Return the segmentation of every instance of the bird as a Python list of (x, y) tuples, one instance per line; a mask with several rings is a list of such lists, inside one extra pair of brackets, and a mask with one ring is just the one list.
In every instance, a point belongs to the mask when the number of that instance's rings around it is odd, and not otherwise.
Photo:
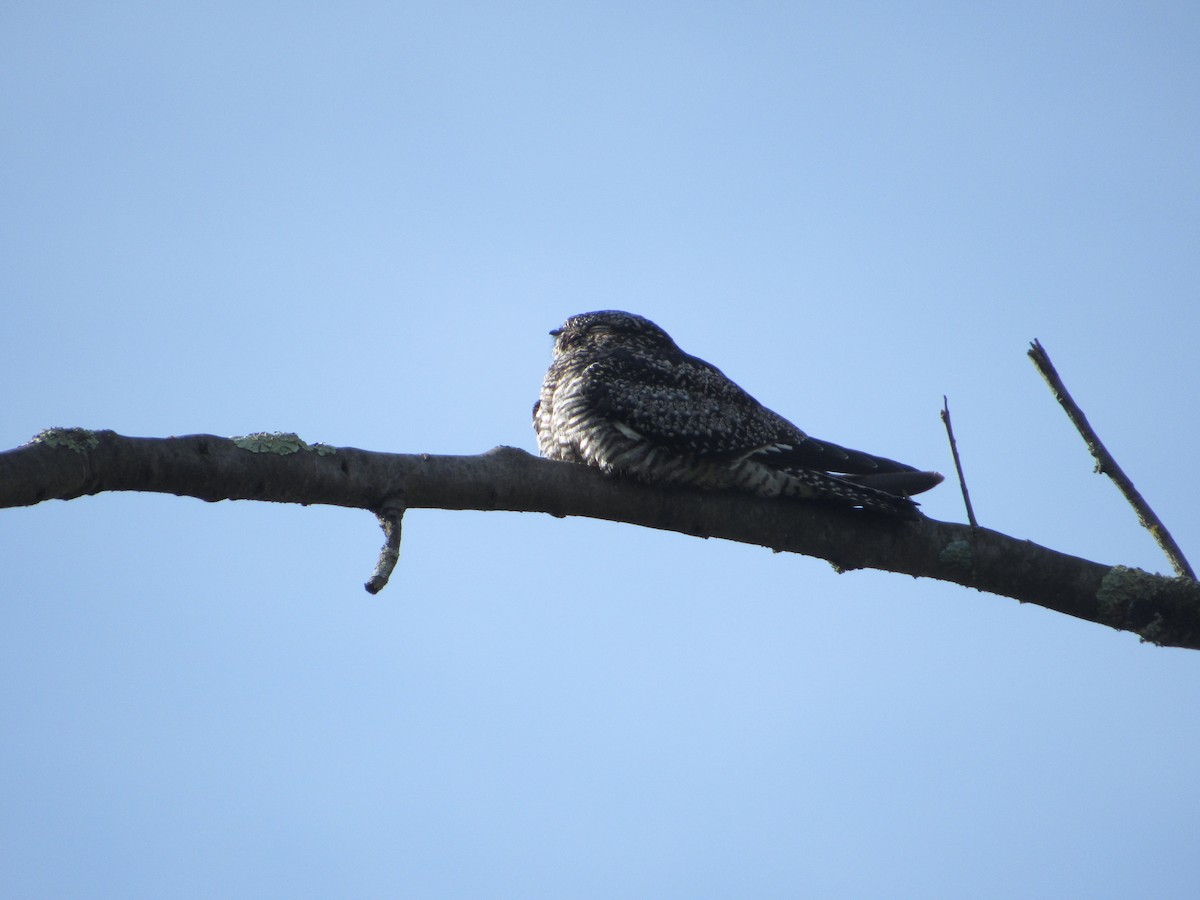
[(920, 515), (910, 495), (928, 490), (943, 481), (943, 475), (811, 437), (791, 422), (764, 406), (715, 366), (680, 349), (666, 331), (643, 316), (615, 309), (576, 314), (548, 333), (555, 338), (552, 358), (532, 413), (540, 454), (547, 459), (590, 465), (611, 476), (624, 476), (649, 484), (739, 491), (763, 497), (816, 500), (908, 518)]

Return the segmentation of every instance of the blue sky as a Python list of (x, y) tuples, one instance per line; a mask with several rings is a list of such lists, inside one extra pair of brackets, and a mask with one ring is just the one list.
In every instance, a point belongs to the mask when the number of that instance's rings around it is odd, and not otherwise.
[[(547, 331), (575, 312), (618, 307), (644, 314), (813, 435), (950, 472), (938, 409), (947, 394), (981, 524), (1098, 561), (1166, 570), (1157, 549), (1092, 462), (1023, 353), (1039, 337), (1101, 434), (1196, 563), (1194, 448), (1200, 179), (1200, 15), (1192, 3), (453, 4), (6, 4), (0, 15), (0, 280), (6, 321), (0, 446), (16, 446), (47, 425), (99, 426), (139, 435), (295, 430), (308, 440), (398, 452), (475, 453), (502, 443), (535, 449), (528, 415), (551, 351)], [(966, 589), (872, 571), (838, 575), (816, 560), (594, 521), (494, 513), (411, 511), (397, 576), (378, 598), (363, 593), (381, 538), (368, 513), (112, 494), (0, 513), (0, 717), (0, 887), (20, 897), (1067, 897), (1192, 896), (1200, 789), (1200, 656)], [(962, 521), (958, 489), (949, 483), (924, 500), (928, 515)]]

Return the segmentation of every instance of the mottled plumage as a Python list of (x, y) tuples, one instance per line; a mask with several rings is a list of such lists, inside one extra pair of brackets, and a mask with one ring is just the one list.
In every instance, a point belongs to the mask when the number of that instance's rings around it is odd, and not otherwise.
[(791, 423), (759, 403), (711, 364), (683, 352), (661, 328), (643, 317), (615, 310), (575, 315), (551, 333), (556, 338), (554, 356), (532, 414), (540, 451), (545, 458), (595, 465), (608, 474), (626, 474), (654, 484), (681, 484), (713, 489), (733, 488), (760, 495), (823, 499), (900, 515), (914, 515), (915, 505), (908, 497), (941, 483), (942, 475), (811, 438)]

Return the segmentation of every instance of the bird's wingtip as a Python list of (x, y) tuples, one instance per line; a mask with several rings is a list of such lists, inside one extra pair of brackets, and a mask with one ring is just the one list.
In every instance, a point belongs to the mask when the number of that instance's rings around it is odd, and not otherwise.
[(940, 473), (929, 471), (908, 471), (857, 475), (841, 476), (844, 480), (900, 496), (909, 496), (925, 492), (935, 487), (945, 479)]

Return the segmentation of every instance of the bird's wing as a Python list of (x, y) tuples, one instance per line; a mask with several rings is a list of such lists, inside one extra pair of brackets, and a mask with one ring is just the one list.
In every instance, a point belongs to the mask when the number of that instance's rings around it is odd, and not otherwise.
[[(760, 404), (712, 365), (685, 355), (671, 360), (635, 353), (620, 347), (589, 364), (582, 373), (581, 386), (586, 401), (595, 412), (627, 431), (675, 453), (732, 459), (742, 457), (781, 438), (778, 428)], [(790, 425), (789, 439), (803, 440), (803, 434)]]
[(917, 471), (912, 466), (810, 437), (785, 418), (769, 410), (711, 364), (685, 354), (672, 361), (635, 353), (619, 348), (585, 367), (582, 388), (588, 403), (602, 416), (644, 439), (675, 452), (728, 460), (752, 458), (779, 469), (802, 469), (867, 476)]
[(914, 467), (893, 460), (812, 438), (806, 435), (804, 441), (792, 444), (786, 443), (761, 448), (755, 455), (760, 461), (778, 468), (798, 467), (842, 474), (868, 476), (886, 473), (904, 473), (916, 471)]

